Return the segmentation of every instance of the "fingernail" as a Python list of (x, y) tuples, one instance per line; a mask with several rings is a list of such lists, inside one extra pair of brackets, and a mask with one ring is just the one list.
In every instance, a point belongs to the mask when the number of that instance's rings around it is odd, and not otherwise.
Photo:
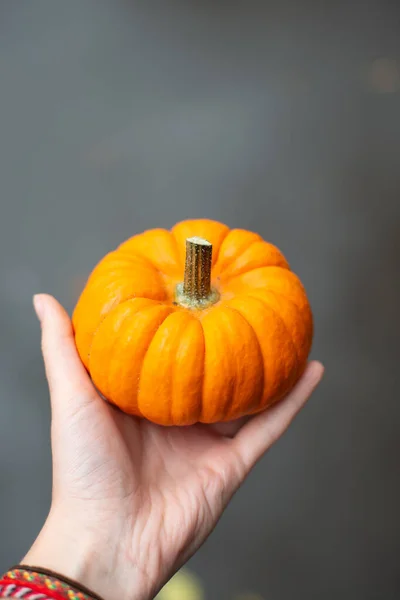
[(33, 296), (33, 301), (34, 309), (39, 320), (40, 321), (42, 321), (43, 316), (44, 312), (44, 305), (43, 300), (41, 295), (37, 294)]

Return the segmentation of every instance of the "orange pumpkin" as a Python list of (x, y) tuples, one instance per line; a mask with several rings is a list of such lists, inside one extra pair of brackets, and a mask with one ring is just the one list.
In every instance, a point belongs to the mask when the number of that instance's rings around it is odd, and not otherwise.
[(102, 259), (90, 276), (74, 311), (73, 321), (78, 352), (94, 383), (104, 397), (124, 411), (162, 425), (188, 425), (197, 422), (210, 423), (231, 420), (261, 411), (286, 395), (304, 371), (311, 346), (313, 329), (311, 310), (303, 286), (279, 250), (256, 234), (245, 230), (231, 229), (221, 223), (208, 220), (192, 220), (179, 223), (172, 230), (154, 229), (133, 237)]

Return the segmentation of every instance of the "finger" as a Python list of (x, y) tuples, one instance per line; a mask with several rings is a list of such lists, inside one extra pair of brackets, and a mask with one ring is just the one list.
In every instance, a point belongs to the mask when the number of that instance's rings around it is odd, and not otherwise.
[(225, 437), (233, 438), (237, 433), (249, 419), (251, 417), (243, 417), (236, 420), (227, 422), (217, 423), (207, 426), (210, 428), (216, 433)]
[(57, 405), (68, 404), (74, 411), (80, 404), (89, 402), (95, 395), (94, 387), (80, 359), (76, 349), (71, 321), (66, 312), (54, 298), (43, 293), (34, 297), (34, 307), (42, 327), (42, 350), (52, 403), (54, 405), (54, 398), (57, 397)]
[(250, 470), (269, 448), (286, 430), (296, 415), (305, 404), (322, 379), (324, 368), (319, 362), (312, 362), (308, 366), (304, 374), (296, 386), (286, 398), (270, 409), (252, 418), (238, 433), (232, 441), (235, 452), (241, 456), (246, 469)]

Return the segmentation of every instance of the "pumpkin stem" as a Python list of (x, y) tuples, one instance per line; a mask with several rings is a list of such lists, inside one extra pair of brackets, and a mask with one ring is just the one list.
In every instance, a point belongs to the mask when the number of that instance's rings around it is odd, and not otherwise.
[(218, 293), (211, 288), (212, 245), (211, 243), (204, 239), (199, 237), (191, 237), (186, 240), (186, 257), (184, 277), (184, 283), (178, 285), (176, 291), (176, 299), (177, 303), (188, 308), (203, 308), (215, 302), (218, 298)]
[(202, 238), (196, 237), (186, 239), (186, 258), (184, 280), (183, 291), (186, 296), (195, 300), (200, 300), (208, 298), (211, 288), (211, 274), (212, 252), (212, 246), (209, 242)]

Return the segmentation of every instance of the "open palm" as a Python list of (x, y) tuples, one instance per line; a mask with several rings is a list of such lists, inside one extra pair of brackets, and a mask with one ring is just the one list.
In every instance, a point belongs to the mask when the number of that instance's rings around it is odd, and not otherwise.
[(319, 363), (311, 363), (300, 382), (288, 397), (270, 410), (245, 422), (210, 426), (199, 424), (194, 426), (164, 428), (122, 413), (101, 399), (80, 361), (75, 348), (71, 323), (66, 313), (52, 297), (41, 296), (36, 299), (36, 308), (42, 324), (43, 350), (52, 404), (53, 498), (49, 517), (37, 541), (25, 559), (28, 564), (36, 564), (63, 572), (71, 577), (78, 577), (105, 597), (149, 599), (197, 549), (212, 530), (230, 499), (256, 462), (284, 431), (320, 381), (323, 369)]

